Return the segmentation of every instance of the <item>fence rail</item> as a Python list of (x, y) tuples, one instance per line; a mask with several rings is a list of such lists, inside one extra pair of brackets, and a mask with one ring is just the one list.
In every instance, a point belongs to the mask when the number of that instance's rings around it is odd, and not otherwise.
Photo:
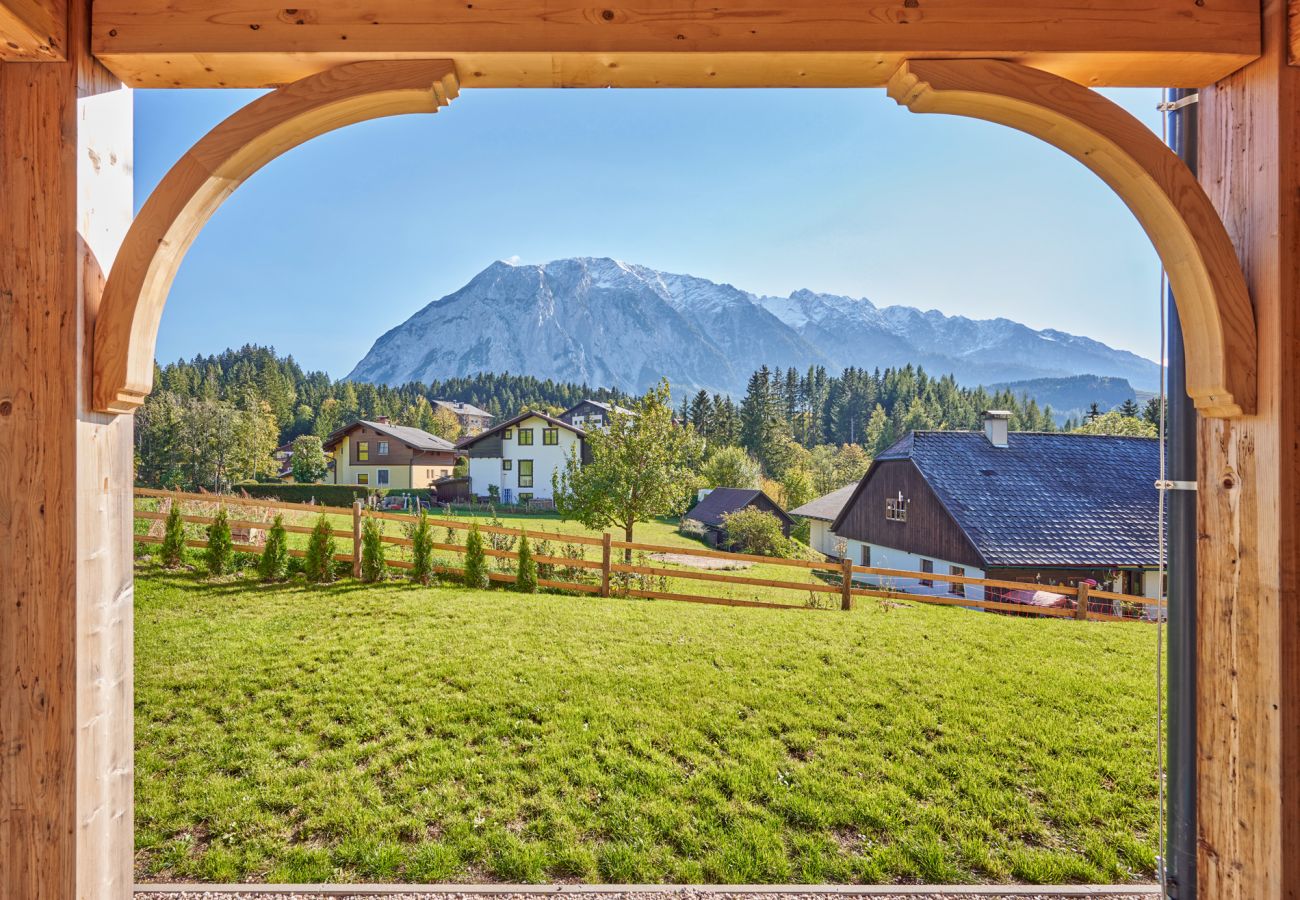
[[(1138, 616), (1115, 614), (1115, 609), (1141, 609), (1162, 616), (1166, 601), (1088, 588), (1087, 583), (1073, 587), (854, 565), (847, 559), (836, 561), (783, 559), (709, 549), (616, 540), (609, 533), (596, 537), (476, 523), (481, 534), (512, 539), (524, 535), (533, 540), (600, 549), (599, 560), (572, 555), (534, 554), (534, 561), (548, 570), (537, 585), (554, 590), (742, 607), (787, 609), (820, 608), (816, 596), (840, 595), (840, 609), (851, 609), (856, 598), (879, 598), (1042, 617), (1083, 619), (1102, 622), (1133, 621)], [(800, 570), (814, 580), (799, 581), (754, 577), (723, 572), (616, 561), (613, 550), (780, 566)], [(346, 516), (346, 509), (232, 496), (135, 489), (136, 498), (226, 505), (263, 510)], [(796, 592), (807, 597), (807, 605), (666, 590), (669, 579)], [(980, 598), (905, 590), (897, 581), (977, 587), (986, 592), (1050, 592), (1066, 598), (1059, 606), (1045, 606), (1008, 601), (1006, 593)], [(412, 525), (415, 516), (367, 509), (358, 501), (352, 509), (352, 530), (330, 529), (331, 536), (352, 541), (352, 552), (334, 554), (335, 561), (352, 563), (354, 576), (360, 574), (362, 522), (366, 517)], [(463, 520), (427, 517), (429, 526), (462, 532), (475, 524)], [(518, 560), (517, 550), (484, 545), (484, 555), (497, 560)], [(269, 529), (270, 521), (244, 517), (229, 521), (233, 528)], [(167, 519), (163, 510), (136, 509), (136, 518), (153, 523)], [(463, 555), (467, 549), (460, 543), (432, 542), (433, 550)], [(411, 538), (385, 534), (380, 539), (389, 546), (411, 548)], [(190, 512), (182, 514), (182, 521), (195, 525), (211, 524), (213, 517)], [(432, 568), (439, 574), (464, 575), (463, 567), (439, 563)], [(598, 583), (549, 577), (561, 572), (575, 579), (583, 571), (599, 578)], [(233, 544), (236, 551), (260, 554), (262, 546), (251, 542)], [(508, 572), (490, 572), (491, 581), (513, 583), (517, 576)], [(298, 534), (312, 533), (313, 527), (285, 522), (285, 530)], [(141, 543), (161, 544), (161, 536), (139, 533), (134, 538)], [(391, 558), (386, 564), (395, 569), (410, 570), (411, 561)], [(186, 540), (187, 547), (207, 547), (206, 540)], [(660, 579), (659, 590), (644, 582), (646, 578)], [(290, 556), (303, 557), (306, 551), (290, 548)], [(876, 580), (868, 585), (857, 576)]]

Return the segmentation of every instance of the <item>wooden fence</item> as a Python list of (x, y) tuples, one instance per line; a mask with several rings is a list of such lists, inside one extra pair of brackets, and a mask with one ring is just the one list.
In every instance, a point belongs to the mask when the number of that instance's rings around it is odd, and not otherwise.
[[(1163, 616), (1164, 600), (1091, 589), (1084, 583), (1076, 587), (1017, 582), (853, 565), (850, 560), (783, 559), (715, 550), (703, 547), (650, 544), (613, 539), (608, 532), (596, 537), (477, 523), (479, 531), (488, 537), (484, 554), (495, 559), (518, 560), (518, 551), (490, 546), (494, 534), (508, 539), (525, 535), (534, 542), (558, 542), (598, 552), (598, 559), (533, 553), (543, 572), (563, 572), (568, 578), (540, 577), (537, 585), (553, 590), (744, 607), (782, 609), (827, 609), (813, 600), (823, 595), (834, 609), (850, 610), (858, 597), (900, 600), (1022, 615), (1109, 621), (1132, 621)], [(269, 529), (271, 511), (346, 516), (346, 509), (212, 494), (196, 494), (137, 488), (136, 498), (209, 504), (261, 510), (263, 518), (237, 517), (230, 519), (232, 529)], [(763, 578), (616, 558), (615, 550), (784, 567), (818, 579), (803, 581)], [(804, 604), (671, 591), (666, 588), (669, 579), (797, 592), (808, 597)], [(331, 529), (331, 535), (349, 542), (351, 552), (335, 554), (334, 560), (352, 563), (353, 576), (360, 577), (363, 520), (368, 517), (410, 525), (416, 521), (414, 516), (368, 509), (358, 500), (351, 511), (351, 530)], [(976, 587), (998, 599), (936, 594), (906, 589), (909, 584), (923, 582)], [(1047, 607), (1007, 601), (1008, 592), (1045, 592), (1073, 597), (1068, 607)], [(453, 518), (427, 517), (430, 527), (466, 532), (473, 523)], [(136, 519), (153, 522), (165, 521), (167, 512), (136, 508)], [(463, 555), (466, 548), (462, 543), (433, 542), (434, 550)], [(214, 517), (190, 513), (181, 515), (186, 524), (207, 525)], [(409, 549), (410, 538), (384, 534), (383, 543)], [(462, 566), (439, 564), (433, 568), (438, 574), (464, 575)], [(490, 572), (490, 580), (512, 584), (517, 576), (508, 572)], [(242, 542), (233, 545), (240, 552), (261, 553), (261, 544)], [(312, 533), (312, 526), (285, 523), (288, 533)], [(160, 535), (136, 534), (136, 542), (161, 544)], [(400, 559), (387, 559), (387, 566), (409, 570), (413, 563)], [(187, 547), (206, 547), (206, 540), (186, 540)], [(291, 556), (305, 557), (305, 551), (290, 548)], [(871, 578), (870, 586), (854, 576)], [(593, 580), (578, 580), (585, 571)]]

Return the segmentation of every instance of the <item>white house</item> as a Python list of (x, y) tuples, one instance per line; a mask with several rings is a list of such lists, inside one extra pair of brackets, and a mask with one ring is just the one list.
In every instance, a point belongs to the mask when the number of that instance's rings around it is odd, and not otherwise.
[(553, 499), (553, 475), (562, 469), (570, 455), (576, 452), (584, 462), (589, 456), (584, 430), (542, 413), (526, 412), (483, 432), (461, 440), (455, 447), (469, 456), (470, 489), (475, 496), (489, 496), (494, 486), (502, 502), (513, 503)]

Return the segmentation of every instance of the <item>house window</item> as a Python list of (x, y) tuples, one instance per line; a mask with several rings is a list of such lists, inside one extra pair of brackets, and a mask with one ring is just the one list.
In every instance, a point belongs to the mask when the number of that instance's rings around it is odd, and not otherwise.
[[(921, 559), (921, 572), (924, 574), (933, 574), (934, 570), (934, 564), (932, 560), (926, 559)], [(921, 586), (929, 587), (933, 587), (933, 579), (921, 578), (919, 582)]]
[(512, 466), (513, 460), (509, 459), (502, 459), (502, 471), (512, 471)]
[(389, 483), (389, 469), (379, 469), (377, 472), (377, 485), (382, 486), (387, 486)]
[(378, 455), (385, 456), (389, 454), (389, 442), (385, 441), (379, 441), (377, 451)]
[(533, 487), (533, 460), (519, 460), (518, 479), (518, 486), (521, 488), (529, 488)]
[(503, 436), (503, 440), (511, 440), (513, 436), (513, 429), (505, 429)]
[(369, 456), (369, 441), (359, 441), (357, 444), (357, 457), (358, 461), (367, 461)]
[(368, 473), (360, 473), (356, 475), (358, 485), (368, 485), (369, 482), (368, 477), (369, 479)]
[(553, 446), (558, 445), (558, 428), (543, 428), (543, 445)]
[(901, 491), (897, 498), (887, 498), (885, 502), (885, 518), (890, 521), (903, 522), (907, 522), (907, 509), (909, 501), (902, 497)]
[[(965, 584), (957, 582), (951, 582), (949, 585), (949, 593), (958, 596), (965, 597)], [(964, 577), (966, 573), (964, 567), (954, 566), (949, 567), (950, 571), (949, 574), (953, 576)]]
[(533, 429), (529, 428), (520, 428), (518, 434), (518, 444), (521, 446), (529, 446), (533, 445)]
[(529, 492), (522, 492), (518, 495), (520, 503), (527, 503), (533, 499), (533, 493)]
[(871, 546), (868, 544), (863, 544), (860, 548), (860, 565), (868, 567), (872, 566), (871, 557)]

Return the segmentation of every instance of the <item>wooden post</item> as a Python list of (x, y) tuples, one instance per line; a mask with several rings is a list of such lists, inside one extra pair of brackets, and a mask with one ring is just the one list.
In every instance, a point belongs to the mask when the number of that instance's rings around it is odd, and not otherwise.
[(1076, 619), (1086, 621), (1088, 617), (1089, 601), (1089, 586), (1086, 580), (1079, 580), (1077, 587), (1077, 592)]
[(361, 499), (355, 499), (353, 506), (353, 553), (352, 574), (355, 579), (360, 579), (362, 574), (361, 560), (362, 556), (362, 523), (363, 515)]
[(841, 561), (842, 590), (841, 607), (843, 611), (850, 611), (853, 605), (852, 586), (852, 560), (848, 557), (844, 557)]
[(602, 576), (600, 596), (605, 597), (610, 597), (611, 563), (611, 536), (609, 532), (604, 532), (602, 544)]

